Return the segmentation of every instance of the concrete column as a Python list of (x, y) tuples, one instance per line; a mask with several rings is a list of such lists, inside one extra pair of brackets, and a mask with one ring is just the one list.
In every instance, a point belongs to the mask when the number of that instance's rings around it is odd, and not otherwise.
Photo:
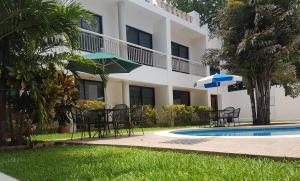
[(126, 41), (126, 4), (124, 0), (119, 0), (117, 4), (118, 4), (118, 17), (119, 33), (119, 39), (122, 40)]
[(171, 41), (172, 43), (171, 36), (171, 22), (169, 18), (167, 18), (166, 21), (166, 47), (167, 47), (166, 50), (167, 58), (166, 56), (167, 60), (167, 70), (172, 71), (172, 56)]
[(168, 98), (168, 104), (171, 105), (173, 104), (173, 87), (170, 85), (167, 86)]
[(122, 84), (122, 92), (123, 104), (127, 104), (125, 105), (130, 106), (130, 94), (129, 87), (129, 83), (124, 81)]

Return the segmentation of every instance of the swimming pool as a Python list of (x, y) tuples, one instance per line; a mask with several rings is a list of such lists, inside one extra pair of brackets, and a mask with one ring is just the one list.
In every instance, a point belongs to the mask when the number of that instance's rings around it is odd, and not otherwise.
[(202, 129), (184, 130), (172, 131), (171, 133), (180, 135), (193, 136), (270, 136), (291, 135), (300, 135), (300, 126), (287, 126), (283, 127), (265, 127), (245, 128), (222, 128)]

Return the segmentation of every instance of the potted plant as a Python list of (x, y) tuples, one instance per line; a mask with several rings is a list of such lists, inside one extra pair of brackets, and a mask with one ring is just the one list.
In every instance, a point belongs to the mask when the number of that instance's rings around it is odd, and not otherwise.
[(55, 109), (55, 120), (57, 120), (59, 124), (59, 132), (62, 133), (70, 132), (72, 124), (71, 125), (72, 119), (71, 121), (70, 115), (72, 108), (75, 104), (78, 99), (79, 92), (77, 88), (76, 89), (75, 77), (71, 75), (59, 74), (58, 79), (60, 86), (62, 89), (62, 98), (61, 96), (59, 101), (58, 99)]

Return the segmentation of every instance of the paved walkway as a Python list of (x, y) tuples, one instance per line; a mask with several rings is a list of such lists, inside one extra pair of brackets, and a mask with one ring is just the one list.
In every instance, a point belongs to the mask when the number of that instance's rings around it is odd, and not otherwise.
[(171, 137), (164, 136), (158, 135), (154, 132), (149, 132), (144, 135), (137, 135), (129, 137), (125, 136), (117, 138), (91, 139), (62, 141), (69, 143), (103, 145), (128, 146), (141, 147), (145, 147), (163, 149), (171, 149), (189, 151), (210, 152), (217, 153), (249, 155), (259, 156), (274, 157), (283, 157), (295, 159), (300, 159), (300, 137), (295, 137), (255, 138), (229, 138), (217, 137), (195, 138)]
[(19, 181), (15, 179), (0, 172), (0, 181)]

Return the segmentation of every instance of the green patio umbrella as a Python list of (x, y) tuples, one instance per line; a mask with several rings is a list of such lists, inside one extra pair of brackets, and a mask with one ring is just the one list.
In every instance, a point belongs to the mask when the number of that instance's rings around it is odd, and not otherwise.
[[(78, 61), (69, 61), (69, 62), (66, 68), (67, 69), (72, 70), (70, 71), (75, 72), (77, 71), (92, 74), (96, 74), (94, 75), (101, 73), (105, 75), (116, 73), (128, 73), (137, 68), (141, 66), (142, 65), (132, 61), (125, 58), (119, 57), (109, 53), (97, 52), (99, 53), (93, 53), (87, 54), (83, 56), (84, 60)], [(105, 94), (104, 92), (106, 98), (106, 84), (104, 87)]]
[[(83, 56), (85, 60), (81, 61), (83, 62), (77, 61), (70, 61), (68, 65), (67, 64), (67, 69), (69, 69), (73, 71), (78, 71), (93, 74), (98, 74), (99, 70), (100, 70), (107, 74), (120, 73), (128, 73), (137, 68), (141, 66), (142, 65), (132, 61), (125, 58), (119, 57), (109, 53), (105, 53), (100, 52), (96, 53), (87, 54)], [(97, 67), (96, 69), (95, 65), (96, 63)]]

